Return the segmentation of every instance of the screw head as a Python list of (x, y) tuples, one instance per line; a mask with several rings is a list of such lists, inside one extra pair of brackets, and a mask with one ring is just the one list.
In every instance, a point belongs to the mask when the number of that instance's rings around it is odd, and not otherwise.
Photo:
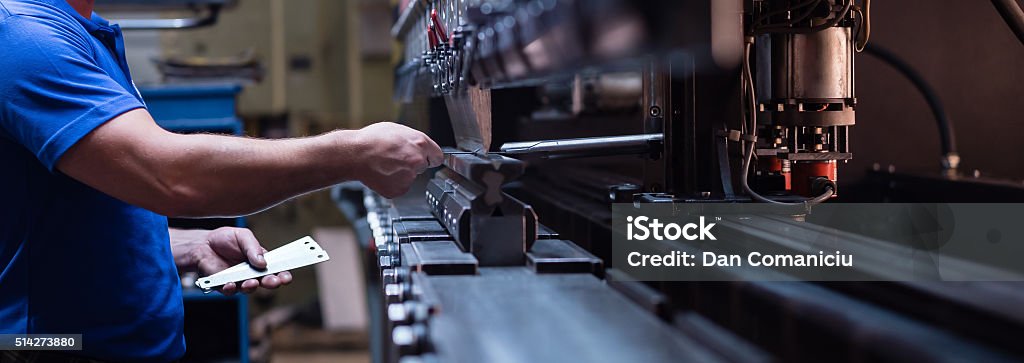
[(662, 109), (658, 106), (652, 106), (649, 111), (651, 116), (654, 117), (660, 117), (662, 114)]

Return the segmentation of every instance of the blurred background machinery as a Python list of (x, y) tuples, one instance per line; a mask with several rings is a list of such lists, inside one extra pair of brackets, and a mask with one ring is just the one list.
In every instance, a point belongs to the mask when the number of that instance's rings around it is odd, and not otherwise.
[[(904, 201), (1016, 201), (1024, 185), (1018, 179), (988, 180), (962, 166), (988, 167), (1016, 176), (1023, 170), (983, 160), (1006, 152), (972, 145), (974, 155), (962, 163), (947, 108), (975, 121), (988, 111), (1006, 121), (1015, 118), (1012, 111), (965, 109), (958, 98), (946, 96), (952, 86), (937, 65), (957, 63), (934, 55), (971, 41), (966, 34), (920, 34), (903, 14), (939, 17), (966, 4), (881, 5), (851, 0), (757, 0), (735, 1), (409, 0), (396, 3), (392, 33), (400, 45), (395, 64), (395, 93), (400, 119), (414, 121), (448, 149), (444, 166), (405, 197), (388, 201), (358, 187), (336, 187), (335, 199), (359, 227), (372, 255), (368, 261), (374, 359), (387, 362), (567, 361), (821, 361), (1020, 360), (1022, 352), (1009, 337), (1024, 332), (1024, 318), (1013, 306), (1024, 301), (1024, 292), (1016, 283), (966, 283), (636, 282), (611, 265), (611, 203), (767, 203), (803, 206), (816, 203)], [(970, 13), (1008, 21), (972, 30), (995, 50), (985, 61), (1018, 81), (1003, 90), (1019, 89), (1021, 47), (1008, 30), (1018, 27), (1014, 2), (972, 3)], [(777, 251), (817, 250), (816, 225), (804, 222), (754, 219), (727, 229)], [(899, 243), (853, 234), (838, 242), (867, 256), (888, 256)], [(869, 276), (898, 276), (910, 263), (861, 269)], [(701, 246), (668, 241), (662, 248), (701, 252)], [(978, 70), (954, 69), (973, 79), (985, 78)], [(914, 68), (922, 57), (931, 57), (933, 68)], [(908, 41), (886, 33), (900, 27)], [(909, 165), (913, 173), (896, 172), (896, 164)]]

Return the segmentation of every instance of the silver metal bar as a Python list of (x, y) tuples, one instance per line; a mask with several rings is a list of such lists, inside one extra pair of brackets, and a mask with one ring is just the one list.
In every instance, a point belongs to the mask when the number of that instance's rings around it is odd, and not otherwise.
[(654, 152), (663, 140), (663, 134), (646, 134), (602, 137), (567, 139), (517, 142), (503, 144), (500, 149), (507, 155), (536, 155), (542, 158), (599, 156), (614, 154), (612, 155), (639, 154)]

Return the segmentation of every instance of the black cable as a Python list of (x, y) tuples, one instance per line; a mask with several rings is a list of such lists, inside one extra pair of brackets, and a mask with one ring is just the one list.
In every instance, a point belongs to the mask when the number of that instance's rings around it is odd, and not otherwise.
[(902, 59), (890, 51), (873, 43), (867, 45), (864, 52), (873, 56), (894, 68), (909, 80), (922, 95), (928, 104), (937, 124), (943, 156), (943, 166), (947, 169), (956, 169), (959, 162), (956, 146), (955, 134), (950, 120), (941, 101), (933, 87), (918, 72)]
[(1020, 42), (1024, 45), (1024, 12), (1015, 0), (991, 0), (992, 3), (1006, 23), (1014, 33)]

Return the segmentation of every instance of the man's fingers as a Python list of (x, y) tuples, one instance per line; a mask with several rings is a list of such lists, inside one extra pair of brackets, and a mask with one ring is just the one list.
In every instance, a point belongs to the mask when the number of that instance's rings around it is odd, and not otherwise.
[(292, 274), (288, 271), (284, 271), (277, 274), (280, 280), (282, 285), (286, 285), (292, 282), (293, 278)]
[(267, 275), (262, 277), (260, 281), (260, 285), (264, 288), (270, 289), (274, 289), (280, 286), (281, 282), (278, 276), (274, 275)]
[(244, 293), (251, 293), (255, 291), (259, 288), (275, 289), (288, 284), (292, 282), (293, 278), (292, 274), (286, 270), (277, 274), (266, 275), (258, 279), (251, 279), (243, 281), (240, 285), (234, 282), (230, 282), (220, 287), (219, 291), (223, 294), (229, 296), (234, 294), (240, 291)]
[(427, 170), (430, 166), (430, 162), (427, 156), (422, 157), (422, 162), (417, 165), (415, 169), (416, 171), (416, 175), (421, 174)]
[(443, 163), (444, 155), (440, 147), (432, 140), (428, 138), (429, 144), (427, 154), (427, 158), (429, 163), (429, 167), (431, 168), (439, 166)]
[(266, 268), (266, 262), (263, 254), (265, 250), (263, 248), (250, 230), (242, 228), (234, 229), (236, 240), (240, 249), (245, 255), (250, 265), (258, 269), (262, 269)]
[(232, 295), (237, 291), (237, 287), (235, 283), (233, 281), (222, 286), (220, 290), (221, 293), (228, 296)]
[(242, 282), (241, 287), (241, 291), (245, 293), (251, 293), (255, 291), (260, 285), (259, 281), (255, 279), (250, 279)]

